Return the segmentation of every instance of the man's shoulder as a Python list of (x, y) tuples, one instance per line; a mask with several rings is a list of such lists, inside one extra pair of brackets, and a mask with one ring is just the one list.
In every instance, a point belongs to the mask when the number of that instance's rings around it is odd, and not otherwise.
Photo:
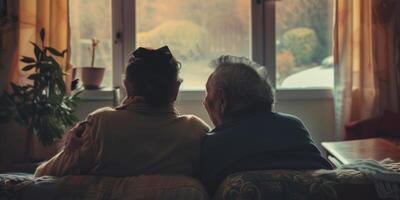
[(278, 112), (272, 112), (270, 113), (257, 115), (249, 118), (241, 119), (244, 121), (238, 121), (233, 124), (229, 124), (229, 126), (222, 126), (222, 128), (217, 128), (208, 133), (208, 139), (216, 140), (220, 139), (224, 140), (227, 137), (233, 137), (233, 133), (239, 137), (244, 136), (248, 137), (247, 131), (243, 131), (243, 129), (250, 130), (258, 130), (255, 132), (259, 132), (265, 130), (271, 130), (280, 129), (278, 130), (290, 129), (297, 128), (295, 129), (303, 128), (304, 125), (300, 118), (294, 115)]
[(285, 113), (277, 112), (272, 113), (274, 120), (287, 124), (292, 124), (301, 125), (303, 124), (302, 120), (298, 117), (294, 115)]

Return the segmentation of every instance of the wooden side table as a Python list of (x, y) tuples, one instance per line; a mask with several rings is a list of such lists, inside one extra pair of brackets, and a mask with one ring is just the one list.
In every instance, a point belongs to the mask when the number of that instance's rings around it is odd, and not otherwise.
[(388, 141), (384, 139), (380, 138), (372, 138), (374, 139), (351, 140), (347, 141), (331, 142), (322, 142), (322, 147), (326, 150), (328, 159), (337, 167), (344, 164), (348, 164), (356, 160), (365, 159), (371, 159), (379, 161), (388, 158), (392, 159), (396, 162), (400, 162), (400, 148)]

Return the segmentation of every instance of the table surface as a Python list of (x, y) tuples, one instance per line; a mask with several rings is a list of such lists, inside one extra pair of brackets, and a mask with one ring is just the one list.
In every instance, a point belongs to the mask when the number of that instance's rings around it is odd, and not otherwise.
[(332, 156), (343, 164), (348, 164), (355, 160), (364, 159), (371, 159), (379, 161), (388, 158), (392, 159), (396, 162), (400, 162), (400, 148), (393, 144), (387, 140), (380, 138), (372, 138), (374, 139), (351, 140), (347, 141), (331, 142), (322, 142), (322, 146), (327, 152), (328, 156)]

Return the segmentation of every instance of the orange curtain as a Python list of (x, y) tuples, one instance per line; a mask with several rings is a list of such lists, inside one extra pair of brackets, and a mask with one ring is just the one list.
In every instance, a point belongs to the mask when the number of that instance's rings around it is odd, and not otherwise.
[(344, 124), (348, 122), (369, 118), (379, 115), (385, 110), (389, 110), (398, 112), (400, 104), (400, 98), (399, 71), (396, 66), (396, 38), (400, 36), (395, 34), (395, 19), (400, 13), (398, 0), (336, 0), (334, 43), (334, 53), (336, 70), (335, 79), (335, 107), (338, 139), (342, 138), (344, 131)]
[[(22, 72), (21, 69), (24, 65), (19, 60), (22, 55), (27, 56), (33, 56), (33, 48), (29, 41), (40, 43), (39, 34), (41, 28), (44, 28), (46, 32), (45, 45), (55, 48), (61, 51), (69, 48), (69, 31), (68, 0), (8, 0), (8, 2), (16, 11), (19, 20), (16, 23), (14, 32), (15, 36), (15, 40), (14, 47), (8, 48), (13, 51), (12, 62), (8, 64), (10, 77), (5, 77), (10, 81), (20, 84), (24, 84), (28, 81), (26, 78), (29, 72)], [(66, 57), (60, 61), (65, 71), (69, 71), (70, 67), (69, 61), (70, 59), (70, 53), (67, 53)], [(67, 79), (66, 82), (68, 87), (71, 80)]]
[[(1, 19), (1, 29), (0, 36), (1, 42), (0, 51), (0, 92), (9, 86), (10, 81), (20, 84), (26, 83), (28, 73), (20, 71), (23, 65), (19, 60), (22, 55), (27, 56), (33, 56), (33, 47), (29, 42), (36, 42), (40, 41), (39, 36), (40, 29), (44, 27), (46, 34), (45, 45), (53, 47), (59, 50), (69, 49), (68, 0), (7, 0), (7, 16)], [(22, 161), (26, 162), (25, 146), (27, 139), (26, 130), (22, 128), (14, 122), (0, 125), (0, 171), (7, 169), (10, 164), (16, 161)], [(51, 147), (44, 147), (38, 143), (35, 137), (31, 153), (32, 159), (46, 159), (55, 152), (55, 146)], [(59, 60), (66, 71), (69, 69), (69, 60), (70, 54), (68, 53), (65, 59)], [(68, 89), (70, 84), (67, 78), (66, 82)]]

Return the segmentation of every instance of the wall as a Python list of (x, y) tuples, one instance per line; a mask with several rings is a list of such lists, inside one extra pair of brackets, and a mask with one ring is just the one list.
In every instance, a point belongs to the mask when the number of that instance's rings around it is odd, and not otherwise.
[[(304, 123), (309, 130), (313, 138), (320, 148), (321, 150), (320, 142), (325, 141), (330, 141), (334, 140), (334, 118), (333, 99), (317, 99), (315, 100), (278, 100), (275, 106), (275, 111), (282, 112), (298, 116)], [(205, 120), (208, 124), (212, 124), (208, 117), (207, 113), (203, 107), (200, 101), (182, 101), (177, 103), (177, 106), (181, 113), (182, 114), (194, 114)]]
[[(319, 144), (323, 141), (330, 141), (334, 140), (334, 119), (333, 100), (329, 98), (323, 98), (325, 99), (305, 100), (298, 100), (294, 99), (290, 100), (278, 100), (275, 106), (276, 111), (295, 115), (302, 119), (304, 123), (307, 127), (316, 143)], [(177, 100), (177, 107), (180, 113), (181, 114), (193, 114), (198, 116), (204, 120), (209, 124), (212, 125), (207, 113), (203, 107), (201, 100)], [(104, 106), (112, 106), (112, 101), (85, 101), (81, 102), (77, 113), (82, 120), (89, 113), (99, 107)]]

